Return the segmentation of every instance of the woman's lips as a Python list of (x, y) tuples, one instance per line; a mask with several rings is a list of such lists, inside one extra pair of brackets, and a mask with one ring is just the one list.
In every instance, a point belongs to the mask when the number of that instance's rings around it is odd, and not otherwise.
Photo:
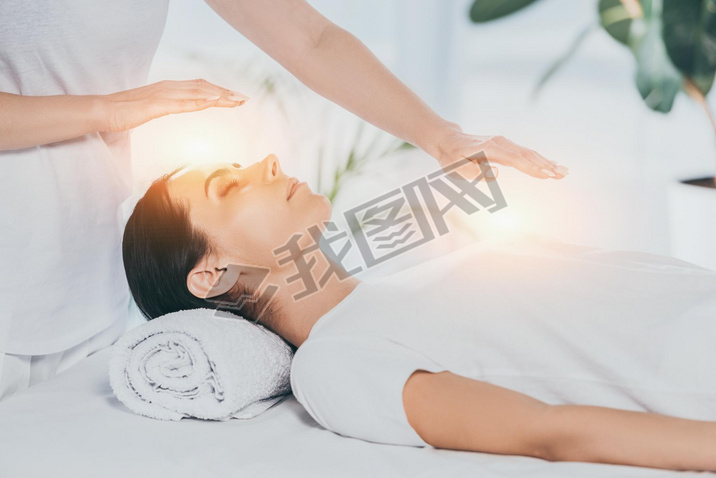
[(286, 186), (286, 199), (288, 200), (290, 197), (294, 186), (298, 181), (296, 178), (292, 177), (288, 179)]
[(306, 184), (305, 182), (300, 182), (295, 178), (291, 177), (293, 178), (290, 178), (287, 184), (287, 200), (290, 200), (293, 195), (298, 188)]

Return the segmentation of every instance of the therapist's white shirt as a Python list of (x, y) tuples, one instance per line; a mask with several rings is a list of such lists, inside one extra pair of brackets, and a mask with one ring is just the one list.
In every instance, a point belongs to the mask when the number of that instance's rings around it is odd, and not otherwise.
[[(120, 320), (127, 321), (129, 296), (121, 258), (122, 217), (118, 207), (131, 193), (130, 146), (128, 132), (120, 133), (96, 133), (54, 144), (0, 152), (0, 319), (0, 352), (31, 355), (53, 353), (70, 348)], [(168, 0), (1, 0), (0, 5), (0, 91), (22, 95), (107, 94), (144, 85), (166, 20)]]
[(664, 256), (628, 251), (613, 251), (567, 244), (536, 236), (503, 241), (487, 240), (377, 280), (361, 283), (345, 299), (315, 323), (307, 340), (299, 347), (292, 362), (291, 383), (295, 397), (319, 424), (338, 434), (380, 443), (423, 446), (427, 445), (407, 422), (402, 401), (403, 384), (416, 369), (437, 372), (445, 370), (520, 392), (550, 404), (581, 404), (661, 413), (693, 419), (716, 420), (716, 272)]

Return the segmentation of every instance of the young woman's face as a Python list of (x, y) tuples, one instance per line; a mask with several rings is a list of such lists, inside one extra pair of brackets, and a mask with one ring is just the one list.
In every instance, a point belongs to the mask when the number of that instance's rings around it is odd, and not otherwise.
[(330, 220), (331, 202), (323, 195), (313, 193), (305, 182), (298, 185), (297, 180), (284, 174), (275, 155), (271, 155), (248, 167), (235, 163), (214, 163), (179, 170), (167, 183), (171, 199), (187, 201), (193, 226), (202, 230), (219, 249), (248, 265), (273, 268), (281, 254), (274, 254), (273, 250), (286, 244), (294, 233), (305, 233), (310, 226), (317, 225), (323, 230), (322, 221)]

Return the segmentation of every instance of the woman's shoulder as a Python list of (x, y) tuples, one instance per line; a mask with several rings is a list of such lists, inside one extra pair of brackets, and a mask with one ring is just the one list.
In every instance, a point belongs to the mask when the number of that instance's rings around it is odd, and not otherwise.
[(376, 334), (362, 334), (326, 335), (308, 339), (299, 346), (294, 355), (291, 366), (292, 375), (309, 369), (313, 374), (318, 370), (335, 370), (341, 367), (367, 365), (384, 361), (390, 357), (424, 355), (394, 339)]

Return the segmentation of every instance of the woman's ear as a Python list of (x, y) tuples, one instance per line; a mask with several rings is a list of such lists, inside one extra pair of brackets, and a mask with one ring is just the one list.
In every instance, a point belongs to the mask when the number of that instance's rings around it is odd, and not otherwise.
[(198, 298), (205, 299), (217, 296), (226, 293), (235, 285), (239, 278), (240, 272), (239, 268), (228, 267), (218, 268), (219, 263), (215, 261), (204, 260), (189, 272), (187, 279), (187, 286), (190, 292)]

